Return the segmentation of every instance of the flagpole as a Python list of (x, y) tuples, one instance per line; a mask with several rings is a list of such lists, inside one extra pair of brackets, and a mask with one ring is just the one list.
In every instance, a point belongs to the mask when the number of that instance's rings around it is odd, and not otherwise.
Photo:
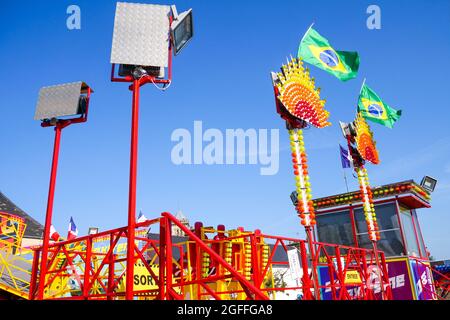
[(359, 101), (361, 96), (361, 92), (365, 84), (366, 80), (366, 78), (364, 78), (359, 92), (357, 104), (357, 107), (355, 115), (356, 117), (359, 111), (358, 110)]
[[(348, 183), (346, 175), (344, 166), (342, 164), (342, 169), (345, 183), (346, 187), (347, 193), (349, 192)], [(339, 149), (340, 151), (341, 161), (342, 163), (342, 148), (340, 144), (341, 143), (338, 143), (340, 148)]]
[(341, 169), (343, 170), (344, 179), (346, 187), (347, 193), (349, 192), (348, 182), (347, 179), (345, 171), (345, 168)]
[(300, 46), (302, 42), (303, 41), (307, 34), (313, 26), (314, 25), (314, 21), (309, 27), (305, 33), (304, 34), (300, 42)]
[(359, 94), (360, 96), (361, 94), (362, 89), (364, 86), (366, 81), (366, 77), (365, 79), (364, 77), (363, 82), (360, 89)]

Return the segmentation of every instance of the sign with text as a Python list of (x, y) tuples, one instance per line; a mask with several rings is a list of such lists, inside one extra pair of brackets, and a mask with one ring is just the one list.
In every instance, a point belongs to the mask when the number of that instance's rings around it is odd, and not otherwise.
[(296, 248), (287, 251), (288, 258), (289, 264), (289, 269), (293, 278), (296, 280), (297, 284), (298, 285), (302, 284), (300, 280), (302, 276), (302, 272), (299, 259), (299, 256)]
[(428, 263), (423, 262), (414, 260), (411, 260), (411, 266), (417, 298), (419, 300), (433, 300), (435, 296), (435, 287), (434, 289), (432, 274)]

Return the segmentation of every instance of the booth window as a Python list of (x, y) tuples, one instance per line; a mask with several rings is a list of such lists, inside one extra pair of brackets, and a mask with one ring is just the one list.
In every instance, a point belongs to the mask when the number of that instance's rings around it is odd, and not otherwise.
[[(396, 206), (395, 202), (379, 205), (375, 205), (375, 209), (380, 232), (380, 239), (378, 242), (378, 248), (384, 252), (386, 256), (398, 256), (405, 255), (405, 252), (396, 210)], [(368, 236), (367, 226), (362, 208), (354, 209), (355, 220), (356, 222), (357, 236), (359, 247), (371, 249), (372, 248), (372, 244)]]
[(408, 255), (418, 257), (420, 257), (419, 247), (413, 222), (413, 218), (409, 209), (399, 206), (399, 208), (404, 237), (405, 237), (406, 244)]
[(427, 252), (425, 247), (424, 242), (421, 231), (420, 226), (418, 220), (417, 214), (415, 209), (412, 209), (411, 212), (413, 218), (413, 222), (415, 223), (417, 237), (419, 244), (419, 245), (421, 252), (423, 258), (428, 258), (427, 256)]
[(342, 211), (334, 213), (326, 214), (321, 214), (316, 216), (317, 224), (318, 225), (317, 232), (318, 238), (320, 242), (343, 245), (348, 246), (354, 246), (352, 229), (352, 225), (349, 213), (349, 211)]

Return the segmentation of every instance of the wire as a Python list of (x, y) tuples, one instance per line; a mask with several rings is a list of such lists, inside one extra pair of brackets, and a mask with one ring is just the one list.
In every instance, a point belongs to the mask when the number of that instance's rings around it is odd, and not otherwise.
[(155, 83), (153, 78), (151, 78), (151, 81), (155, 87), (161, 91), (165, 91), (166, 90), (170, 87), (171, 83), (171, 81), (169, 81), (169, 83), (166, 87), (164, 83), (164, 87), (162, 87), (162, 88), (156, 85), (156, 83)]

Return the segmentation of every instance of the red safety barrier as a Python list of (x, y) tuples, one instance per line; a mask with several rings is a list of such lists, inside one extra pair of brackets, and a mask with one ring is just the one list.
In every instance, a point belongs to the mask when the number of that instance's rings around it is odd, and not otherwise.
[[(134, 299), (212, 299), (219, 300), (240, 299), (263, 300), (274, 299), (281, 293), (298, 294), (305, 300), (320, 299), (351, 300), (356, 299), (392, 299), (383, 253), (378, 253), (382, 268), (377, 267), (375, 254), (373, 250), (313, 242), (314, 254), (309, 253), (306, 240), (266, 235), (258, 231), (252, 232), (239, 229), (226, 231), (222, 225), (216, 230), (206, 229), (199, 224), (191, 231), (167, 211), (159, 218), (136, 224), (132, 254), (128, 251), (129, 240), (127, 227), (120, 228), (49, 245), (45, 279), (39, 279), (39, 270), (42, 247), (35, 248), (29, 299), (38, 299), (39, 282), (43, 280), (44, 299), (128, 299), (130, 295)], [(295, 285), (278, 285), (274, 279), (280, 266), (285, 270), (298, 269), (294, 275)], [(127, 285), (128, 256), (133, 256), (134, 274), (130, 277), (135, 286)], [(181, 240), (172, 236), (172, 229), (175, 225), (186, 235)], [(159, 233), (150, 237), (145, 233), (149, 227), (159, 224)], [(215, 235), (210, 239), (206, 236), (206, 231)], [(357, 282), (347, 282), (350, 277), (356, 278)], [(327, 275), (330, 280), (324, 282), (323, 275)], [(288, 263), (293, 256), (297, 262)]]

